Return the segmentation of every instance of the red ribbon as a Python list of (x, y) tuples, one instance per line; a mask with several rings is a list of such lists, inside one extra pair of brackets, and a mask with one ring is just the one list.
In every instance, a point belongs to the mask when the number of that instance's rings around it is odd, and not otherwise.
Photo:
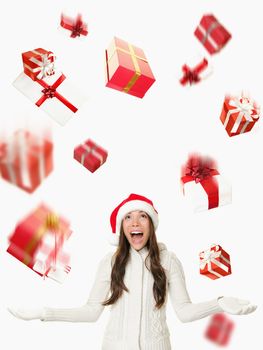
[(82, 21), (81, 15), (78, 15), (75, 21), (65, 17), (62, 14), (61, 19), (61, 26), (66, 29), (71, 30), (71, 34), (70, 37), (75, 38), (75, 37), (79, 37), (81, 35), (87, 35), (88, 33), (87, 28), (87, 24)]
[(40, 97), (40, 99), (35, 103), (39, 108), (47, 99), (56, 97), (59, 100), (67, 107), (73, 112), (75, 113), (78, 109), (73, 105), (59, 93), (56, 90), (57, 88), (66, 78), (64, 74), (62, 74), (55, 82), (53, 85), (48, 85), (45, 81), (41, 80), (36, 80), (44, 89), (40, 91), (44, 94)]
[(186, 168), (185, 175), (183, 175), (181, 179), (183, 183), (188, 183), (186, 182), (194, 181), (201, 184), (207, 194), (208, 198), (208, 210), (213, 208), (218, 207), (219, 203), (218, 181), (212, 176), (219, 175), (219, 173), (216, 169), (210, 168), (207, 164), (202, 164), (202, 160), (199, 160), (200, 164), (193, 165), (193, 160), (190, 160)]
[(188, 81), (190, 85), (194, 84), (200, 81), (199, 73), (203, 71), (207, 66), (208, 65), (208, 61), (204, 58), (202, 62), (192, 69), (189, 66), (185, 65), (187, 64), (183, 65), (182, 69), (184, 73), (184, 76), (180, 79), (180, 83), (183, 85), (185, 85)]

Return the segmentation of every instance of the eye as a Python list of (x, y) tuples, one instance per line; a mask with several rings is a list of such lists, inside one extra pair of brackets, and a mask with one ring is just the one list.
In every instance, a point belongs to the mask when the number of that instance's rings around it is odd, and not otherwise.
[(123, 218), (126, 220), (130, 219), (132, 217), (130, 216), (132, 215), (128, 214)]
[(148, 218), (148, 215), (146, 213), (142, 213), (141, 216), (143, 218)]

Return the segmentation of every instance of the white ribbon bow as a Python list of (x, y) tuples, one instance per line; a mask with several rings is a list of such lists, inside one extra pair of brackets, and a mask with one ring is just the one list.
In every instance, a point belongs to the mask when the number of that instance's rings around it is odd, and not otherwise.
[(39, 72), (38, 76), (37, 74), (37, 79), (42, 79), (55, 73), (54, 68), (54, 61), (52, 61), (51, 59), (53, 56), (53, 60), (55, 59), (55, 57), (53, 53), (43, 54), (35, 50), (32, 50), (32, 52), (36, 54), (41, 56), (41, 60), (36, 59), (38, 58), (32, 57), (29, 60), (34, 63), (38, 65), (38, 67), (34, 68), (32, 68), (27, 65), (24, 66), (26, 67), (33, 72)]

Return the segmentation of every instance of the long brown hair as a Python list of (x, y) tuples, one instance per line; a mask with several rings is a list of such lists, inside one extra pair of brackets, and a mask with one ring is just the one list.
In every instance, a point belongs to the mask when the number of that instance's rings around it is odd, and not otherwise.
[[(161, 265), (160, 260), (159, 248), (157, 243), (156, 236), (153, 224), (151, 219), (149, 216), (150, 224), (150, 234), (146, 246), (149, 252), (145, 260), (145, 264), (146, 268), (152, 273), (154, 280), (153, 289), (153, 293), (156, 303), (155, 307), (158, 309), (162, 307), (165, 302), (166, 294), (166, 275), (164, 269)], [(114, 255), (114, 262), (112, 267), (111, 278), (111, 295), (107, 301), (103, 302), (103, 305), (110, 305), (115, 303), (121, 296), (124, 291), (129, 292), (128, 288), (125, 285), (123, 280), (124, 278), (126, 265), (129, 259), (130, 244), (127, 239), (121, 226), (120, 236), (119, 240), (119, 244), (117, 249)], [(146, 261), (149, 257), (150, 261), (150, 270), (147, 265)]]

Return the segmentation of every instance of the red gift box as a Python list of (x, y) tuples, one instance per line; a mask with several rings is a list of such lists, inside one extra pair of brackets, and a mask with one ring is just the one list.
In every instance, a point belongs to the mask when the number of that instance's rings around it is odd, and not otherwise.
[(218, 345), (224, 345), (224, 346), (228, 344), (234, 328), (234, 324), (232, 320), (222, 313), (218, 314), (216, 314), (212, 316), (209, 324), (206, 330), (205, 335), (206, 338), (212, 341)]
[(61, 27), (62, 27), (70, 31), (71, 32), (70, 35), (71, 38), (75, 38), (81, 36), (81, 35), (86, 36), (87, 36), (88, 32), (87, 24), (82, 21), (82, 16), (79, 14), (76, 19), (73, 19), (62, 14), (61, 17), (61, 21), (60, 23)]
[(213, 245), (210, 249), (203, 251), (199, 254), (200, 260), (200, 274), (206, 275), (209, 278), (214, 280), (224, 276), (230, 275), (231, 273), (230, 257), (228, 253), (222, 249), (223, 248), (219, 245)]
[(55, 57), (53, 53), (53, 52), (40, 48), (37, 49), (22, 53), (22, 57), (24, 69), (24, 73), (28, 75), (32, 80), (42, 79), (46, 77), (54, 74), (54, 63)]
[(0, 171), (2, 178), (24, 190), (30, 193), (32, 193), (50, 173), (53, 168), (53, 146), (52, 142), (41, 137), (39, 138), (24, 130), (20, 130), (15, 133), (11, 139), (0, 143)]
[(213, 54), (220, 51), (226, 44), (230, 39), (231, 35), (222, 25), (215, 17), (214, 15), (210, 14), (208, 15), (204, 15), (194, 33), (195, 35), (204, 46), (210, 54)]
[(93, 173), (94, 172), (106, 161), (108, 154), (108, 152), (91, 140), (89, 139), (82, 144), (78, 146), (74, 149), (74, 158), (90, 171)]
[[(10, 245), (6, 251), (17, 259), (42, 276), (47, 275), (49, 271), (55, 264), (57, 255), (61, 249), (65, 240), (69, 238), (71, 234), (70, 226), (68, 221), (60, 216), (55, 215), (48, 207), (42, 204), (32, 213), (28, 215), (25, 219), (18, 223), (13, 233), (9, 238)], [(39, 269), (34, 269), (39, 251), (41, 248), (43, 251), (43, 242), (46, 235), (49, 235), (53, 237), (53, 244), (46, 255), (45, 266), (45, 271), (40, 272)]]
[(220, 117), (220, 119), (224, 126), (227, 132), (230, 137), (244, 133), (248, 132), (252, 129), (259, 118), (260, 109), (259, 108), (254, 101), (248, 98), (244, 97), (238, 98), (227, 96), (226, 95), (225, 99)]
[(148, 62), (142, 49), (132, 45), (121, 39), (115, 37), (106, 51), (106, 61), (107, 81), (106, 86), (129, 94), (141, 98), (144, 96), (147, 91), (155, 81), (154, 77)]

